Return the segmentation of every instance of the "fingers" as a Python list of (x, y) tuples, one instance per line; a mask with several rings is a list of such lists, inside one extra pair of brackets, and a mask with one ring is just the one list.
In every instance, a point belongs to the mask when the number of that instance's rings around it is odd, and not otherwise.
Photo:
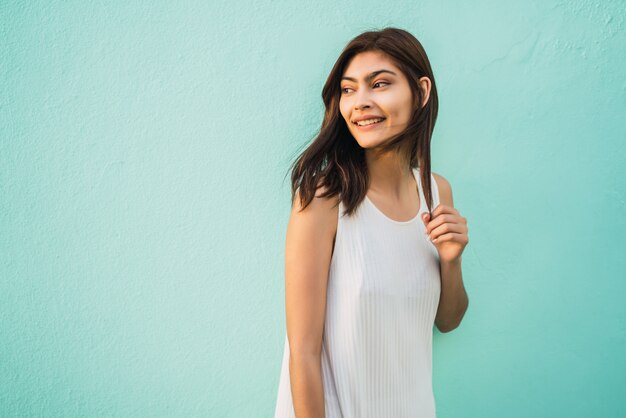
[(466, 221), (465, 223), (464, 218), (454, 214), (442, 214), (430, 220), (425, 215), (423, 218), (426, 229), (427, 234), (434, 230), (436, 228), (442, 225), (448, 224), (455, 225), (462, 225), (466, 226)]
[(425, 234), (429, 236), (430, 239), (436, 238), (441, 235), (447, 233), (456, 233), (465, 234), (467, 231), (467, 226), (463, 223), (458, 223), (439, 219), (442, 218), (449, 217), (452, 215), (444, 215), (428, 223), (425, 230)]
[(459, 233), (449, 232), (451, 233), (446, 233), (441, 235), (437, 237), (432, 240), (434, 242), (439, 242), (454, 241), (464, 243), (468, 244), (467, 243), (469, 242), (468, 238), (465, 234)]
[(432, 217), (433, 219), (443, 214), (447, 214), (460, 215), (457, 209), (454, 208), (454, 207), (442, 204), (438, 204), (432, 211)]

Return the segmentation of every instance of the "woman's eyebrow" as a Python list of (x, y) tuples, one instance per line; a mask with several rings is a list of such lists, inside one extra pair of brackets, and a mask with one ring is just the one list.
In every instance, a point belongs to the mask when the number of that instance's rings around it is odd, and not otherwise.
[[(365, 80), (368, 81), (375, 77), (377, 75), (381, 73), (389, 73), (393, 75), (397, 75), (396, 73), (390, 70), (385, 69), (381, 69), (373, 72), (369, 74), (369, 75), (365, 77)], [(343, 80), (347, 80), (355, 82), (357, 81), (356, 79), (351, 77), (344, 76), (340, 79)]]

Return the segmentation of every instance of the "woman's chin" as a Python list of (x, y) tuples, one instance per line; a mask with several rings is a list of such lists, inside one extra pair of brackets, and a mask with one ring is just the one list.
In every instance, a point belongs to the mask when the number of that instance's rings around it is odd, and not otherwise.
[(385, 138), (380, 137), (372, 138), (354, 137), (356, 141), (359, 145), (362, 148), (366, 149), (375, 148), (373, 147), (379, 146), (385, 143), (387, 139)]

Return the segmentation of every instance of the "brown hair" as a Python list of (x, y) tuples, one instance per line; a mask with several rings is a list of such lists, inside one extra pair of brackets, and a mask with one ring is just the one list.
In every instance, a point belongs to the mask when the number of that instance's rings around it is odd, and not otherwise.
[[(413, 113), (406, 129), (376, 149), (381, 152), (396, 151), (411, 168), (420, 167), (421, 182), (429, 212), (432, 211), (433, 198), (431, 190), (430, 143), (438, 111), (438, 97), (435, 81), (427, 55), (420, 42), (410, 33), (401, 29), (388, 27), (378, 31), (367, 31), (352, 39), (343, 50), (333, 67), (323, 87), (322, 94), (325, 110), (322, 126), (313, 141), (297, 158), (291, 165), (291, 201), (292, 205), (298, 188), (303, 210), (312, 201), (318, 188), (325, 187), (325, 191), (320, 197), (338, 196), (346, 208), (345, 214), (351, 215), (365, 197), (369, 183), (369, 175), (365, 157), (365, 149), (360, 146), (349, 131), (339, 109), (341, 78), (350, 60), (358, 53), (369, 51), (380, 51), (390, 58), (403, 72), (413, 93)], [(419, 85), (419, 79), (425, 76), (431, 80), (431, 88), (428, 102), (422, 107), (424, 92)]]

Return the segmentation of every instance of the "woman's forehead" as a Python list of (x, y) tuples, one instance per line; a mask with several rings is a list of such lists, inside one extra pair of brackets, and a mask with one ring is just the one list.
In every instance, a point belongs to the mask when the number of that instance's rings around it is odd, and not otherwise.
[(351, 77), (362, 75), (366, 75), (374, 71), (385, 69), (390, 70), (399, 75), (400, 70), (395, 64), (392, 59), (385, 54), (379, 51), (365, 51), (367, 52), (362, 52), (354, 56), (349, 62), (344, 71), (344, 76)]

